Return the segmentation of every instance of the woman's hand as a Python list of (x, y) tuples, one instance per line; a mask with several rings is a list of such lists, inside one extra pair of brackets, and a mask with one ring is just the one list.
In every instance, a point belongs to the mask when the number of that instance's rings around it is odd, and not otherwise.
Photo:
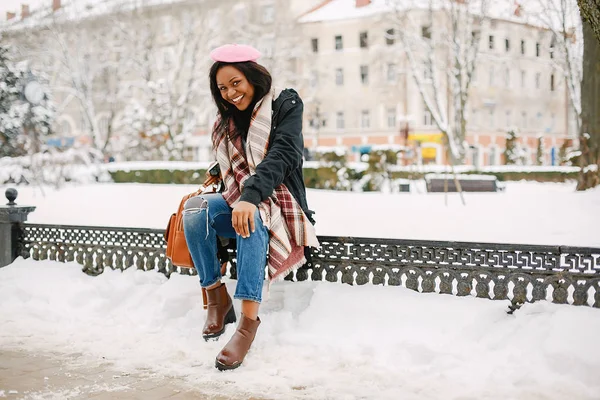
[(251, 232), (255, 232), (255, 225), (254, 220), (256, 209), (257, 207), (253, 204), (245, 201), (241, 201), (233, 208), (232, 215), (232, 223), (233, 227), (237, 234), (245, 238), (249, 237)]

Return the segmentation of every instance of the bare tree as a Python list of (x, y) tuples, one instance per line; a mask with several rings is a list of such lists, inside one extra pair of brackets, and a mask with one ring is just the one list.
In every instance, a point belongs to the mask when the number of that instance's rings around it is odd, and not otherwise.
[(204, 57), (219, 41), (219, 36), (214, 23), (210, 21), (210, 13), (204, 11), (201, 15), (188, 16), (180, 26), (176, 27), (167, 35), (159, 29), (162, 23), (172, 23), (160, 18), (171, 18), (160, 13), (157, 17), (147, 10), (139, 10), (135, 18), (134, 28), (129, 34), (128, 41), (131, 47), (130, 60), (132, 75), (128, 85), (131, 91), (137, 93), (128, 101), (124, 114), (119, 122), (119, 129), (126, 140), (121, 142), (121, 147), (135, 151), (141, 150), (152, 153), (147, 156), (171, 159), (180, 159), (183, 154), (183, 148), (186, 140), (198, 126), (198, 117), (207, 118), (207, 112), (211, 107), (207, 76), (209, 65), (209, 57)]
[[(31, 61), (36, 68), (44, 72), (50, 78), (50, 85), (57, 101), (57, 114), (81, 115), (81, 130), (90, 136), (92, 147), (98, 150), (105, 151), (110, 138), (116, 115), (121, 106), (119, 99), (120, 79), (126, 66), (116, 49), (123, 40), (119, 35), (119, 21), (112, 15), (102, 16), (98, 19), (94, 19), (82, 21), (75, 16), (81, 4), (74, 2), (70, 6), (69, 12), (47, 15), (34, 26), (22, 29), (19, 39), (22, 57)], [(100, 116), (105, 118), (106, 131), (99, 126)]]
[[(467, 107), (470, 89), (478, 59), (481, 28), (487, 12), (487, 0), (480, 0), (471, 2), (464, 0), (430, 0), (425, 10), (416, 3), (411, 3), (404, 0), (390, 0), (395, 9), (394, 19), (398, 27), (395, 31), (400, 38), (404, 54), (420, 95), (435, 124), (445, 137), (452, 163), (463, 162), (466, 155)], [(427, 15), (424, 24), (414, 17), (416, 11), (422, 11)]]
[(600, 41), (600, 0), (577, 0), (583, 19), (588, 23), (593, 33), (598, 41)]
[(582, 68), (583, 51), (582, 38), (582, 26), (578, 8), (575, 0), (538, 0), (537, 4), (532, 8), (530, 14), (534, 21), (538, 22), (544, 27), (550, 30), (552, 36), (549, 50), (551, 55), (552, 65), (556, 70), (561, 71), (567, 85), (569, 100), (575, 119), (577, 135), (581, 133), (581, 82), (583, 73)]
[(600, 96), (597, 95), (600, 91), (600, 5), (598, 0), (578, 0), (583, 21), (584, 54), (583, 59), (582, 102), (582, 140), (580, 144), (581, 150), (580, 164), (581, 168), (577, 190), (585, 190), (600, 185)]

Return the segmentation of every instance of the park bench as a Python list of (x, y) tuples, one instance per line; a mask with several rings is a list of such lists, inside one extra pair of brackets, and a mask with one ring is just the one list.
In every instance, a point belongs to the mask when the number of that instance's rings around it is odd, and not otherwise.
[[(457, 174), (456, 178), (459, 182), (462, 191), (467, 192), (494, 192), (499, 191), (500, 187), (496, 176), (490, 175)], [(454, 175), (450, 174), (426, 174), (425, 179), (428, 192), (458, 192), (454, 179)]]
[[(498, 300), (510, 300), (512, 311), (525, 302), (547, 300), (562, 304), (585, 305), (600, 308), (600, 248), (514, 244), (483, 243), (320, 236), (321, 249), (313, 251), (312, 261), (284, 279), (291, 281), (324, 281), (360, 285), (370, 284), (379, 285), (402, 286), (416, 291), (477, 297)], [(77, 262), (88, 275), (98, 275), (108, 268), (123, 270), (134, 268), (145, 271), (156, 270), (169, 277), (173, 273), (195, 275), (196, 271), (173, 266), (165, 255), (164, 230), (118, 227), (76, 226), (25, 223), (26, 215), (35, 207), (0, 206), (0, 267), (9, 264), (18, 256), (40, 260), (54, 260), (62, 262)], [(230, 248), (230, 261), (226, 274), (233, 279), (237, 278), (235, 249)]]

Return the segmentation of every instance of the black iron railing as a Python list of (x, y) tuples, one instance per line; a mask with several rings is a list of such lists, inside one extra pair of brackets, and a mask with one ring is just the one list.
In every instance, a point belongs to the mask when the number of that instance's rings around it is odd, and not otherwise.
[[(582, 247), (406, 240), (320, 236), (321, 250), (313, 252), (313, 261), (287, 277), (286, 280), (301, 281), (307, 280), (337, 282), (359, 285), (368, 284), (401, 286), (421, 292), (432, 292), (510, 301), (515, 305), (541, 300), (564, 304), (587, 305), (600, 308), (600, 249)], [(173, 273), (193, 275), (196, 271), (173, 266), (165, 255), (164, 231), (155, 229), (27, 224), (22, 224), (18, 242), (18, 251), (21, 256), (40, 260), (75, 261), (83, 266), (83, 271), (92, 275), (101, 274), (105, 268), (155, 270), (169, 276)], [(231, 261), (227, 273), (236, 278), (235, 249), (229, 249)]]

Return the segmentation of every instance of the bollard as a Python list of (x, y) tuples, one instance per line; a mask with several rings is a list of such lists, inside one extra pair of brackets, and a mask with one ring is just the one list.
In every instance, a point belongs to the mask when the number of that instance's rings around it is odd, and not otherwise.
[(12, 263), (18, 256), (19, 239), (21, 232), (22, 223), (26, 221), (28, 214), (35, 210), (35, 206), (19, 206), (15, 203), (18, 193), (16, 189), (12, 188), (8, 188), (5, 193), (8, 203), (0, 207), (0, 267), (6, 266)]

